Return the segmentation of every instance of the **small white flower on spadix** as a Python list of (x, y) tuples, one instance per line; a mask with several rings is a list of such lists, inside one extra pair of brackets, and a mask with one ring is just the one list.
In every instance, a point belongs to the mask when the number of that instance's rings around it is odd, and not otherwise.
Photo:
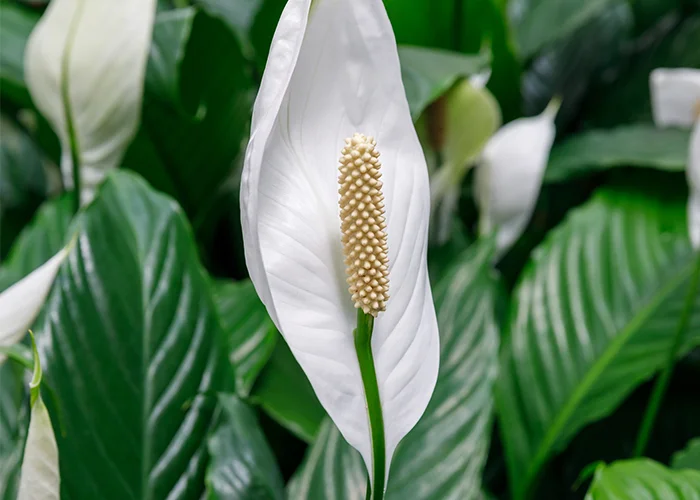
[(549, 156), (556, 132), (554, 122), (559, 106), (559, 101), (555, 100), (538, 116), (518, 119), (507, 124), (497, 131), (484, 148), (481, 161), (476, 171), (475, 196), (480, 212), (480, 232), (485, 235), (496, 233), (496, 244), (499, 255), (507, 251), (520, 236), (530, 220), (538, 198)]
[(372, 453), (365, 394), (353, 338), (357, 307), (375, 317), (371, 344), (386, 432), (386, 456), (390, 460), (397, 445), (423, 414), (436, 383), (439, 358), (437, 322), (428, 279), (426, 256), (430, 205), (427, 169), (405, 97), (395, 39), (382, 0), (313, 0), (289, 0), (279, 22), (255, 106), (241, 189), (241, 206), (247, 265), (254, 285), (269, 313), (304, 370), (322, 404), (347, 441), (361, 453), (368, 469), (372, 471)]
[[(47, 262), (24, 278), (7, 289), (0, 294), (0, 347), (9, 347), (18, 342), (25, 336), (42, 307), (50, 290), (59, 268), (69, 252), (71, 244), (60, 251)], [(4, 356), (0, 354), (0, 363), (5, 360)]]
[(688, 226), (689, 234), (693, 247), (700, 250), (700, 70), (696, 69), (682, 68), (669, 69), (659, 68), (651, 72), (650, 80), (652, 108), (655, 124), (660, 127), (679, 127), (692, 128), (686, 170), (689, 187), (688, 214)]
[(74, 186), (73, 159), (77, 159), (81, 181), (81, 199), (83, 203), (90, 201), (98, 184), (102, 181), (110, 169), (118, 167), (139, 123), (146, 66), (155, 14), (156, 0), (52, 0), (47, 9), (30, 36), (25, 53), (25, 70), (28, 89), (36, 106), (50, 123), (60, 140), (62, 152), (61, 169), (65, 186)]

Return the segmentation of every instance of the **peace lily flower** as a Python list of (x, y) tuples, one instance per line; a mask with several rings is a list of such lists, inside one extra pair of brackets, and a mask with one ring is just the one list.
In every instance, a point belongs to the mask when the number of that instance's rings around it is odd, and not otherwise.
[[(40, 311), (50, 290), (51, 286), (62, 263), (68, 254), (71, 246), (70, 243), (44, 264), (24, 278), (0, 294), (0, 348), (12, 346), (21, 340), (27, 333), (32, 323)], [(0, 353), (0, 364), (5, 360), (5, 356)]]
[(439, 147), (443, 163), (431, 179), (431, 194), (433, 218), (436, 231), (436, 239), (438, 243), (445, 243), (449, 237), (453, 214), (457, 207), (462, 182), (467, 172), (478, 160), (486, 144), (502, 123), (501, 111), (497, 100), (485, 86), (490, 76), (490, 70), (473, 76), (458, 83), (447, 93), (441, 105), (438, 120), (442, 123), (433, 123), (432, 126), (440, 129)]
[(34, 339), (32, 334), (32, 347), (34, 358), (34, 371), (32, 380), (30, 384), (30, 399), (31, 409), (30, 422), (21, 469), (18, 500), (60, 500), (60, 480), (57, 444), (49, 414), (40, 394), (40, 389), (42, 374), (39, 358)]
[(50, 123), (59, 138), (62, 150), (61, 169), (65, 186), (75, 188), (77, 180), (82, 203), (89, 202), (109, 169), (118, 167), (125, 151), (138, 127), (146, 65), (155, 13), (156, 0), (52, 0), (29, 38), (25, 54), (25, 74), (28, 88), (37, 107)]
[(683, 68), (677, 69), (660, 69), (653, 70), (650, 76), (652, 109), (654, 120), (657, 126), (664, 127), (681, 127), (692, 128), (686, 172), (690, 190), (688, 206), (688, 221), (690, 238), (694, 248), (700, 250), (700, 70)]
[(424, 413), (436, 382), (439, 359), (438, 331), (426, 265), (427, 232), (430, 207), (427, 169), (405, 97), (395, 39), (382, 0), (313, 0), (289, 0), (277, 28), (254, 111), (241, 188), (241, 207), (247, 266), (258, 294), (309, 379), (322, 404), (347, 441), (361, 453), (372, 479), (375, 498), (382, 497), (389, 463), (397, 445)]
[(560, 105), (559, 100), (553, 100), (539, 116), (518, 119), (505, 125), (490, 139), (483, 152), (481, 161), (476, 172), (475, 197), (480, 210), (480, 233), (485, 234), (496, 233), (497, 254), (501, 255), (515, 243), (526, 227), (534, 210), (556, 132), (554, 121)]

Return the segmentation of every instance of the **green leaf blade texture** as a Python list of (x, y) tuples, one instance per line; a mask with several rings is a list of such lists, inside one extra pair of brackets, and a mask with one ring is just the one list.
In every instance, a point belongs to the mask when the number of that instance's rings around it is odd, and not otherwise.
[(693, 470), (674, 471), (648, 459), (639, 459), (616, 462), (610, 465), (598, 467), (592, 484), (584, 500), (617, 500), (621, 499), (640, 500), (700, 500), (700, 472)]
[(219, 343), (222, 333), (207, 280), (198, 260), (188, 224), (177, 204), (152, 190), (135, 175), (116, 171), (104, 184), (97, 199), (78, 219), (79, 241), (58, 277), (47, 305), (46, 320), (40, 330), (40, 346), (45, 355), (45, 381), (54, 391), (61, 408), (53, 408), (52, 414), (59, 416), (63, 432), (57, 432), (61, 463), (62, 493), (67, 498), (114, 499), (201, 498), (206, 460), (205, 438), (215, 405), (212, 393), (220, 382)]
[[(515, 499), (520, 499), (533, 492), (538, 476), (548, 460), (585, 425), (611, 413), (634, 388), (666, 363), (673, 337), (667, 333), (674, 331), (683, 305), (694, 260), (685, 227), (684, 204), (638, 193), (607, 191), (598, 194), (585, 206), (577, 210), (537, 249), (516, 290), (508, 344), (504, 348), (496, 398)], [(680, 354), (684, 353), (700, 341), (700, 316), (696, 313)]]
[(208, 500), (225, 500), (233, 498), (240, 500), (285, 500), (284, 484), (273, 454), (259, 426), (254, 411), (234, 396), (222, 394), (219, 399), (224, 416), (224, 422), (209, 439), (208, 445), (212, 460), (207, 474)]

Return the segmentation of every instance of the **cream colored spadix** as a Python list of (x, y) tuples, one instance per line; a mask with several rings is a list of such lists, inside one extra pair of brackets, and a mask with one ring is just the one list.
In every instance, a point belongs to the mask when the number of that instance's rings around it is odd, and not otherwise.
[(156, 0), (52, 0), (29, 38), (25, 54), (25, 78), (34, 103), (50, 123), (60, 140), (62, 149), (61, 168), (65, 184), (71, 188), (74, 183), (72, 156), (76, 157), (80, 167), (82, 203), (88, 202), (109, 169), (118, 167), (125, 151), (137, 129), (140, 115), (146, 64), (151, 41), (152, 26), (155, 14)]
[(654, 70), (650, 75), (650, 85), (652, 108), (655, 124), (660, 127), (677, 127), (692, 128), (686, 171), (689, 186), (688, 215), (688, 229), (691, 242), (694, 248), (700, 250), (700, 69), (678, 68), (670, 69), (660, 68)]
[[(26, 335), (34, 320), (39, 313), (45, 301), (52, 284), (61, 265), (70, 250), (70, 245), (61, 250), (47, 262), (27, 276), (0, 294), (0, 347), (8, 347), (18, 342)], [(0, 353), (0, 363), (4, 361), (4, 356)]]
[(346, 139), (346, 146), (342, 151), (339, 170), (340, 198), (339, 202), (343, 248), (347, 270), (349, 290), (356, 308), (360, 308), (367, 314), (377, 317), (378, 313), (386, 310), (386, 302), (389, 298), (388, 252), (385, 217), (385, 209), (380, 170), (379, 152), (376, 148), (376, 140), (357, 133), (351, 138)]
[(480, 164), (476, 170), (475, 196), (480, 212), (480, 233), (487, 235), (495, 232), (497, 249), (499, 254), (506, 252), (520, 236), (526, 227), (530, 219), (540, 192), (542, 181), (556, 132), (554, 122), (560, 103), (556, 99), (538, 116), (518, 119), (501, 127), (485, 146)]
[[(382, 0), (313, 0), (289, 0), (278, 25), (255, 105), (241, 188), (242, 222), (248, 270), (259, 296), (309, 379), (322, 404), (347, 441), (361, 453), (368, 469), (372, 471), (372, 452), (364, 390), (353, 338), (357, 315), (356, 304), (376, 314), (371, 342), (386, 433), (386, 456), (390, 460), (397, 445), (423, 414), (435, 386), (439, 359), (438, 330), (427, 271), (426, 254), (430, 205), (427, 169), (405, 97), (395, 39)], [(373, 206), (365, 202), (365, 210), (349, 211), (351, 186), (338, 183), (343, 169), (361, 174), (354, 196), (366, 189)], [(391, 276), (390, 297), (386, 299), (388, 281), (371, 282), (371, 270), (384, 279)], [(376, 151), (381, 150), (381, 179), (369, 168), (379, 163)], [(363, 232), (351, 246), (353, 223)], [(381, 195), (372, 191), (372, 181), (381, 182)], [(369, 248), (362, 248), (365, 234)]]

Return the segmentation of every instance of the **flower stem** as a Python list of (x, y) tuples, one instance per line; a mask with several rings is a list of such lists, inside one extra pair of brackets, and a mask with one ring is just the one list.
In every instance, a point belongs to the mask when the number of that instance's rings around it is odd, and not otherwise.
[(692, 276), (678, 328), (670, 351), (668, 360), (653, 389), (636, 442), (633, 457), (641, 457), (645, 451), (664, 396), (669, 384), (678, 352), (681, 347), (685, 332), (688, 328), (692, 315), (695, 300), (700, 292), (700, 251), (698, 251), (695, 268)]
[(372, 452), (372, 469), (370, 473), (372, 478), (367, 488), (366, 500), (382, 500), (384, 496), (386, 463), (386, 455), (384, 425), (380, 396), (371, 345), (371, 339), (373, 330), (374, 318), (358, 308), (357, 327), (354, 332), (354, 342), (364, 388), (370, 427)]

